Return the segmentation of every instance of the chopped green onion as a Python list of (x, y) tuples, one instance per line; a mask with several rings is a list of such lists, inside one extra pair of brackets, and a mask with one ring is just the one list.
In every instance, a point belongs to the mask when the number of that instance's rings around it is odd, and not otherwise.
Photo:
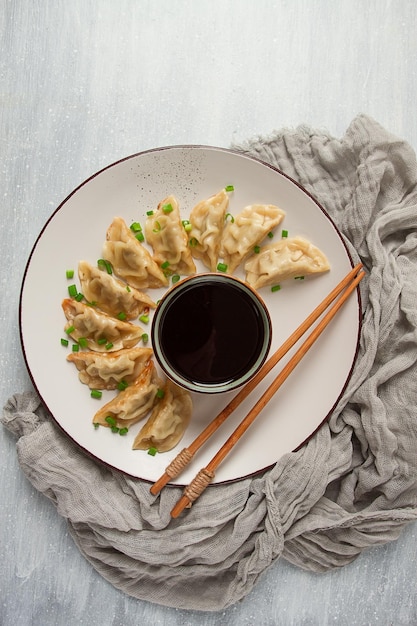
[(100, 424), (98, 423), (94, 423), (93, 425), (94, 429), (98, 430), (97, 429), (99, 428)]
[(84, 296), (83, 294), (79, 292), (75, 297), (75, 300), (79, 302), (81, 302), (83, 300)]
[(281, 234), (282, 238), (288, 238), (288, 230), (283, 229)]
[(91, 391), (91, 397), (97, 399), (101, 399), (102, 395), (102, 391), (94, 389), (92, 390)]
[(163, 389), (159, 388), (158, 389), (156, 393), (156, 397), (160, 399), (164, 397), (165, 393)]
[(182, 224), (186, 232), (190, 232), (192, 229), (192, 225), (190, 221), (188, 220), (182, 220)]
[(173, 211), (173, 208), (171, 203), (169, 203), (165, 205), (164, 204), (162, 208), (163, 212), (167, 214)]
[(225, 216), (225, 221), (229, 221), (228, 220), (232, 223), (234, 223), (235, 220), (232, 214), (231, 213), (227, 213)]
[(126, 285), (126, 290), (127, 292), (131, 292), (131, 287), (130, 289), (129, 285)]
[(65, 328), (66, 335), (67, 334), (69, 335), (75, 331), (75, 327), (73, 325), (69, 326), (66, 330)]
[(119, 433), (119, 429), (120, 431), (119, 426), (118, 428), (115, 424), (114, 426), (111, 426), (111, 431), (114, 433)]
[(117, 388), (119, 391), (123, 391), (128, 387), (128, 383), (124, 380), (122, 380), (118, 383)]
[(82, 348), (86, 348), (88, 346), (88, 342), (87, 338), (83, 337), (80, 337), (78, 341), (79, 346)]
[(143, 343), (146, 344), (148, 342), (149, 338), (148, 334), (147, 333), (143, 333), (141, 337)]
[(74, 276), (74, 270), (70, 269), (71, 270), (66, 270), (66, 278), (68, 279), (72, 279)]
[(100, 345), (105, 345), (107, 343), (107, 339), (105, 338), (101, 338), (97, 340), (97, 344)]
[(110, 350), (112, 349), (114, 344), (112, 342), (108, 342), (105, 346), (106, 350)]
[(68, 292), (70, 296), (70, 297), (74, 297), (77, 295), (78, 291), (78, 290), (75, 284), (73, 284), (68, 287)]
[(61, 345), (65, 347), (68, 347), (69, 343), (69, 341), (67, 339), (61, 338)]
[(127, 434), (129, 429), (126, 427), (122, 427), (124, 428), (120, 428), (119, 433), (119, 435), (123, 436)]
[(227, 264), (221, 263), (220, 261), (217, 266), (217, 270), (220, 272), (227, 272), (228, 267)]
[(115, 426), (117, 425), (117, 421), (116, 418), (110, 415), (109, 415), (105, 417), (105, 419), (106, 423), (110, 426)]
[(161, 229), (161, 225), (159, 221), (155, 221), (154, 224), (153, 232), (156, 233), (160, 231)]
[(78, 352), (79, 350), (79, 345), (76, 343), (72, 345), (72, 351), (74, 352)]
[(157, 452), (157, 449), (154, 447), (152, 447), (148, 449), (148, 454), (152, 456), (155, 456)]
[(270, 231), (267, 236), (268, 236), (268, 238), (272, 239), (274, 235), (275, 234), (271, 231)]
[(172, 284), (173, 284), (177, 283), (180, 279), (180, 275), (176, 274), (175, 273), (172, 277)]
[(166, 261), (161, 264), (161, 269), (167, 269), (170, 265), (169, 261)]
[(261, 249), (259, 245), (256, 245), (254, 248), (254, 253), (259, 254), (260, 250)]
[(143, 232), (140, 232), (136, 234), (135, 237), (139, 242), (144, 242), (145, 240), (145, 238)]
[(280, 290), (281, 288), (281, 286), (279, 285), (275, 285), (271, 287), (271, 292), (275, 292)]
[(147, 217), (148, 216), (152, 216), (154, 213), (154, 211), (152, 210), (150, 210), (146, 212)]
[(140, 232), (142, 231), (142, 227), (140, 223), (138, 222), (133, 222), (130, 227), (131, 230), (135, 233)]
[(305, 277), (302, 275), (300, 276), (296, 276), (295, 275), (294, 280), (304, 280)]
[(228, 185), (225, 187), (225, 191), (228, 192), (234, 191), (234, 186), (232, 185)]
[(149, 315), (144, 314), (139, 317), (139, 321), (140, 321), (145, 324), (148, 324), (149, 322)]
[(99, 259), (97, 262), (98, 266), (102, 269), (104, 268), (107, 272), (108, 274), (112, 274), (112, 267), (110, 262), (104, 259)]
[(87, 306), (96, 307), (98, 305), (97, 301), (93, 301), (89, 302), (87, 300)]
[(195, 247), (197, 246), (199, 242), (198, 241), (195, 237), (193, 237), (189, 240), (189, 244), (191, 247)]
[(125, 313), (122, 311), (118, 313), (117, 318), (118, 319), (121, 321), (127, 320), (126, 319), (126, 313)]

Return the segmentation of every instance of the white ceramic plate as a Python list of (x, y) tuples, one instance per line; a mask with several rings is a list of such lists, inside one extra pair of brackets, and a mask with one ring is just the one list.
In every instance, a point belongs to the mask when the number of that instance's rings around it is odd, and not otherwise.
[[(94, 264), (101, 256), (107, 228), (115, 216), (121, 215), (129, 226), (133, 221), (144, 222), (147, 210), (154, 209), (166, 195), (173, 194), (178, 198), (185, 219), (197, 201), (212, 195), (227, 185), (234, 185), (235, 191), (230, 194), (230, 213), (236, 214), (247, 205), (254, 203), (273, 203), (286, 210), (286, 217), (275, 236), (281, 236), (281, 228), (287, 229), (290, 235), (304, 235), (327, 255), (332, 267), (330, 272), (315, 278), (283, 283), (280, 291), (272, 293), (268, 287), (260, 291), (270, 311), (273, 325), (272, 351), (278, 347), (352, 267), (352, 262), (338, 230), (327, 214), (309, 194), (293, 181), (269, 165), (229, 150), (202, 146), (174, 146), (136, 154), (111, 165), (85, 181), (63, 201), (46, 224), (35, 244), (28, 262), (22, 286), (20, 306), (20, 325), (22, 346), (29, 373), (39, 394), (59, 425), (82, 448), (101, 461), (130, 475), (151, 481), (156, 480), (179, 450), (189, 444), (231, 398), (220, 395), (215, 396), (193, 395), (194, 407), (192, 423), (179, 445), (170, 452), (151, 456), (145, 451), (131, 451), (132, 440), (144, 422), (133, 426), (126, 437), (115, 435), (107, 428), (93, 429), (92, 417), (102, 403), (109, 401), (114, 392), (104, 392), (101, 400), (91, 399), (89, 388), (80, 383), (75, 366), (65, 360), (68, 352), (60, 343), (65, 322), (61, 302), (67, 295), (66, 269), (73, 268), (77, 272), (78, 260), (85, 259)], [(272, 465), (283, 455), (297, 448), (311, 436), (331, 412), (348, 382), (356, 355), (360, 329), (360, 300), (355, 293), (219, 468), (214, 482), (218, 483), (238, 479), (260, 471)], [(177, 480), (177, 484), (187, 484), (201, 467), (205, 466), (271, 381), (272, 372), (252, 398), (247, 399), (197, 455), (193, 463)], [(156, 301), (163, 292), (153, 290), (151, 295)]]

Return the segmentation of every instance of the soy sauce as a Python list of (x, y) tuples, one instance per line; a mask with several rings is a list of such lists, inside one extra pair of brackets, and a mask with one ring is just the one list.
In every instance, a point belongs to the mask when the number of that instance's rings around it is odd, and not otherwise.
[(257, 305), (251, 296), (233, 284), (206, 281), (184, 287), (170, 302), (161, 318), (159, 330), (159, 338), (160, 346), (165, 358), (179, 375), (192, 382), (206, 385), (232, 382), (242, 377), (256, 362), (264, 345), (265, 327)]

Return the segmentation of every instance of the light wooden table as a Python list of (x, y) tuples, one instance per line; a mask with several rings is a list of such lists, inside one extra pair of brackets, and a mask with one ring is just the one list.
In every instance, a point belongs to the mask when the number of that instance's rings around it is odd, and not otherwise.
[[(28, 255), (42, 226), (63, 198), (89, 175), (120, 158), (148, 148), (172, 144), (195, 143), (224, 146), (279, 129), (305, 123), (341, 136), (354, 116), (365, 112), (417, 148), (417, 4), (410, 0), (22, 0), (0, 0), (1, 211), (1, 400), (30, 387), (20, 348), (17, 315), (20, 285)], [(416, 525), (408, 526), (397, 542), (368, 551), (348, 567), (319, 576), (303, 572), (280, 560), (266, 572), (252, 594), (240, 603), (217, 614), (174, 610), (135, 600), (117, 591), (102, 579), (81, 556), (52, 505), (29, 485), (17, 465), (14, 438), (0, 429), (0, 624), (7, 626), (132, 626), (137, 624), (273, 626), (342, 624), (346, 625), (411, 625), (417, 623), (416, 573), (417, 557)]]

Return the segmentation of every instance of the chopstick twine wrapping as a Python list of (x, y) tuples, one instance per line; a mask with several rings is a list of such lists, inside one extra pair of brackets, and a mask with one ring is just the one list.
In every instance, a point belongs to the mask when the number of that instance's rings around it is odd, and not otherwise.
[(332, 415), (302, 448), (281, 458), (272, 469), (262, 475), (206, 490), (185, 516), (171, 521), (170, 512), (183, 489), (170, 487), (155, 497), (149, 493), (149, 484), (111, 470), (87, 456), (61, 432), (33, 391), (12, 396), (4, 408), (2, 422), (17, 438), (17, 455), (22, 469), (35, 488), (50, 498), (65, 519), (80, 551), (103, 577), (130, 596), (173, 607), (216, 611), (233, 604), (248, 594), (262, 574), (279, 556), (304, 569), (321, 572), (348, 564), (366, 548), (395, 540), (407, 523), (417, 519), (417, 384), (417, 180), (416, 154), (407, 143), (392, 135), (371, 118), (361, 115), (354, 119), (342, 139), (305, 127), (277, 132), (267, 138), (260, 137), (234, 148), (271, 163), (303, 185), (326, 209), (344, 235), (355, 262), (362, 261), (368, 273), (361, 285), (364, 318), (359, 355), (349, 384)]

